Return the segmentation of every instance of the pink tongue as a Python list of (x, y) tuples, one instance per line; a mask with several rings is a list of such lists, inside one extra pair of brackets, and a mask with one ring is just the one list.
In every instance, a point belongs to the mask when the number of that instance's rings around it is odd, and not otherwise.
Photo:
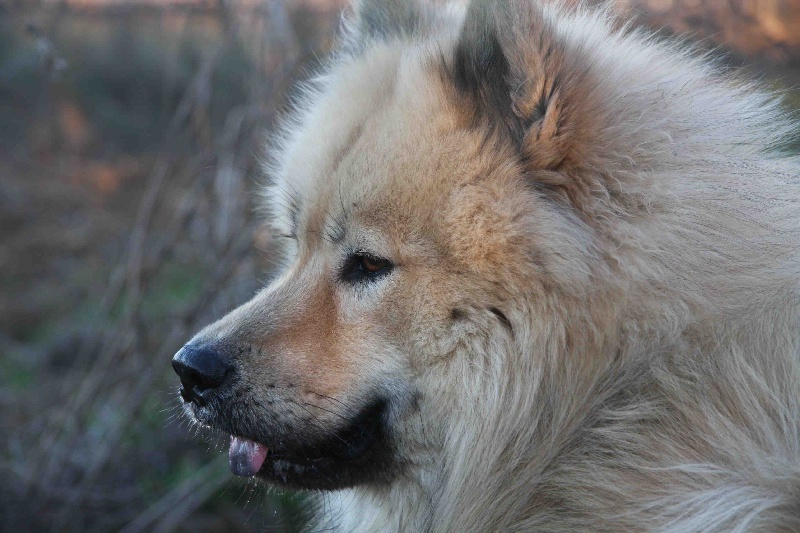
[(239, 437), (231, 436), (229, 452), (229, 462), (231, 471), (235, 475), (243, 477), (250, 477), (255, 475), (261, 468), (265, 460), (268, 449), (264, 446), (253, 441)]

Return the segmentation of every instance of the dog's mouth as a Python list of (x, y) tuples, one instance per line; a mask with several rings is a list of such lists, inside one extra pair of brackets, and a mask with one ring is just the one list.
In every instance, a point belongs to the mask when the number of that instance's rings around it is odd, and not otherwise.
[(397, 471), (397, 463), (392, 457), (391, 449), (385, 428), (385, 402), (379, 401), (364, 409), (345, 426), (325, 436), (309, 440), (285, 435), (282, 439), (268, 434), (261, 439), (234, 433), (230, 436), (229, 455), (230, 469), (234, 475), (250, 478), (254, 477), (276, 485), (295, 489), (334, 490), (367, 483), (387, 483)]

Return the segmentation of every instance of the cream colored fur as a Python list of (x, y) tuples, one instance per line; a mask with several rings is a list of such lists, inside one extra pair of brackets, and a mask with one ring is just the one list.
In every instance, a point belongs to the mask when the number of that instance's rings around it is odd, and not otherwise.
[[(391, 435), (406, 468), (389, 486), (366, 486), (320, 495), (315, 528), (353, 531), (800, 531), (800, 391), (798, 289), (800, 270), (800, 162), (781, 151), (797, 121), (782, 110), (776, 97), (722, 69), (687, 46), (622, 27), (607, 12), (531, 2), (496, 2), (502, 29), (524, 112), (525, 93), (553, 74), (560, 92), (553, 97), (559, 134), (547, 134), (549, 114), (525, 138), (526, 164), (481, 121), (465, 128), (464, 109), (442, 70), (456, 45), (465, 11), (460, 6), (420, 6), (418, 28), (373, 35), (359, 25), (359, 14), (348, 24), (346, 49), (308, 86), (278, 145), (268, 197), (281, 232), (296, 231), (287, 202), (302, 203), (307, 231), (291, 242), (284, 276), (219, 329), (230, 334), (241, 321), (267, 314), (281, 290), (302, 302), (308, 283), (293, 285), (292, 278), (327, 279), (325, 257), (338, 257), (322, 236), (337, 217), (345, 219), (360, 242), (395, 260), (398, 271), (386, 285), (334, 297), (338, 328), (355, 332), (346, 363), (336, 363), (339, 398), (352, 398), (361, 383), (378, 383), (397, 392)], [(314, 312), (313, 303), (293, 306), (288, 313)], [(535, 48), (545, 45), (556, 51), (542, 61)], [(502, 310), (510, 329), (489, 308)], [(450, 319), (455, 308), (467, 318)], [(365, 0), (360, 10), (377, 9)]]

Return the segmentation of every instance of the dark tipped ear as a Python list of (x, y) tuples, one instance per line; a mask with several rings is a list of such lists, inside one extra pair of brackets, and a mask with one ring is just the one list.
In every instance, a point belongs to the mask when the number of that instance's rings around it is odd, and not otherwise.
[(503, 4), (489, 0), (472, 0), (468, 6), (464, 22), (455, 49), (454, 60), (451, 71), (453, 81), (460, 93), (469, 98), (478, 106), (479, 112), (487, 116), (495, 123), (502, 126), (517, 144), (521, 144), (524, 133), (522, 121), (514, 112), (511, 83), (511, 66), (501, 43), (500, 34), (499, 19), (495, 4)]
[(362, 44), (367, 41), (374, 40), (387, 40), (393, 38), (413, 35), (420, 24), (420, 12), (415, 0), (357, 0), (354, 7), (355, 15), (349, 33), (351, 44)]
[(601, 105), (605, 98), (597, 81), (592, 78), (591, 62), (586, 50), (568, 46), (543, 16), (537, 3), (529, 0), (471, 0), (449, 70), (452, 81), (461, 97), (472, 99), (461, 108), (476, 109), (480, 124), (490, 124), (513, 141), (533, 179), (568, 198), (580, 210), (586, 206), (585, 197), (608, 186), (598, 175), (581, 171), (599, 167), (598, 158), (603, 157), (604, 130), (609, 118)]
[(453, 82), (462, 94), (471, 97), (480, 110), (496, 124), (500, 124), (522, 151), (526, 152), (526, 140), (538, 130), (546, 129), (544, 122), (551, 107), (555, 80), (559, 78), (560, 60), (557, 56), (549, 27), (530, 1), (508, 0), (472, 0), (468, 7), (462, 29), (456, 46), (452, 71)]

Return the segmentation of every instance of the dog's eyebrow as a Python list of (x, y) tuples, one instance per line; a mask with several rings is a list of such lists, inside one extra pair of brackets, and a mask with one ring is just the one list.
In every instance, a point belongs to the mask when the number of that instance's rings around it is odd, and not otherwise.
[(347, 230), (346, 226), (342, 221), (335, 217), (333, 224), (328, 224), (325, 230), (325, 234), (331, 242), (335, 244), (339, 244), (345, 240), (347, 234)]
[(299, 206), (292, 198), (289, 208), (290, 228), (292, 235), (297, 235), (299, 223), (299, 215), (300, 211)]
[(338, 197), (340, 213), (336, 215), (332, 214), (337, 210), (331, 210), (328, 214), (330, 219), (332, 219), (332, 223), (329, 223), (325, 232), (332, 243), (339, 244), (345, 240), (347, 233), (347, 228), (348, 212), (345, 206), (343, 199), (341, 187), (343, 186), (340, 180), (338, 186)]

